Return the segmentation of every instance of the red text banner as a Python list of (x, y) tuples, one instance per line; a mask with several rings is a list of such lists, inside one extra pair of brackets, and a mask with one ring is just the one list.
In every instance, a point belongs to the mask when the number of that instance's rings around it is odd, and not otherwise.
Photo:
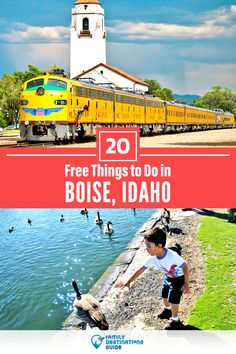
[(236, 194), (234, 186), (236, 174), (234, 168), (236, 161), (236, 149), (174, 148), (139, 148), (139, 135), (136, 134), (136, 129), (132, 135), (126, 130), (117, 134), (102, 133), (99, 137), (96, 148), (22, 148), (10, 149), (4, 148), (0, 150), (1, 166), (1, 185), (0, 208), (81, 208), (85, 207), (98, 208), (139, 208), (172, 207), (181, 208), (190, 207), (199, 208), (203, 207), (226, 208), (235, 206)]

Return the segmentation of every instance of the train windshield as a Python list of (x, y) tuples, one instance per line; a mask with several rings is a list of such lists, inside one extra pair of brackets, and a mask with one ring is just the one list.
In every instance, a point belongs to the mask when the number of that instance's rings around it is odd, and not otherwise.
[(48, 79), (47, 84), (49, 86), (57, 87), (58, 88), (63, 89), (67, 89), (67, 83), (64, 81), (56, 79)]
[(27, 83), (27, 89), (34, 88), (32, 87), (40, 86), (44, 84), (44, 80), (43, 78), (41, 79), (36, 79), (31, 81)]

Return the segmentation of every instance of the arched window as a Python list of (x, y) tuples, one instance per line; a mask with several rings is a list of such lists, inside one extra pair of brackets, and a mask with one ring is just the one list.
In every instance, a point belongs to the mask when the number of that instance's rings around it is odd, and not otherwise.
[(85, 31), (89, 30), (89, 19), (87, 18), (83, 18), (83, 30)]

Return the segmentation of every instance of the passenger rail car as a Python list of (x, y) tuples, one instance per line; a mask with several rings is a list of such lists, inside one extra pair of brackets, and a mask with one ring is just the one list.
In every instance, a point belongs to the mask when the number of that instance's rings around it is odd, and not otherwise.
[(202, 129), (214, 129), (218, 127), (230, 127), (234, 126), (234, 116), (229, 113), (221, 111), (215, 111), (164, 101), (159, 98), (106, 88), (96, 85), (88, 84), (54, 75), (44, 75), (30, 80), (24, 83), (23, 87), (23, 91), (20, 98), (21, 102), (20, 115), (20, 130), (21, 138), (27, 141), (32, 142), (61, 141), (65, 143), (77, 139), (82, 135), (86, 134), (88, 135), (95, 134), (96, 127), (101, 126), (111, 127), (128, 126), (140, 127), (141, 133), (146, 134), (153, 132), (184, 131)]

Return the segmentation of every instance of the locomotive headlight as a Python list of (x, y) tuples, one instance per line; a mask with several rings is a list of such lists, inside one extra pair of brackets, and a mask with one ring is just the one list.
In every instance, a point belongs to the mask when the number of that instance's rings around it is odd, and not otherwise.
[(21, 105), (27, 105), (28, 104), (28, 100), (22, 100), (20, 101)]
[(36, 91), (39, 96), (41, 96), (45, 93), (45, 89), (42, 87), (38, 87), (38, 89)]

